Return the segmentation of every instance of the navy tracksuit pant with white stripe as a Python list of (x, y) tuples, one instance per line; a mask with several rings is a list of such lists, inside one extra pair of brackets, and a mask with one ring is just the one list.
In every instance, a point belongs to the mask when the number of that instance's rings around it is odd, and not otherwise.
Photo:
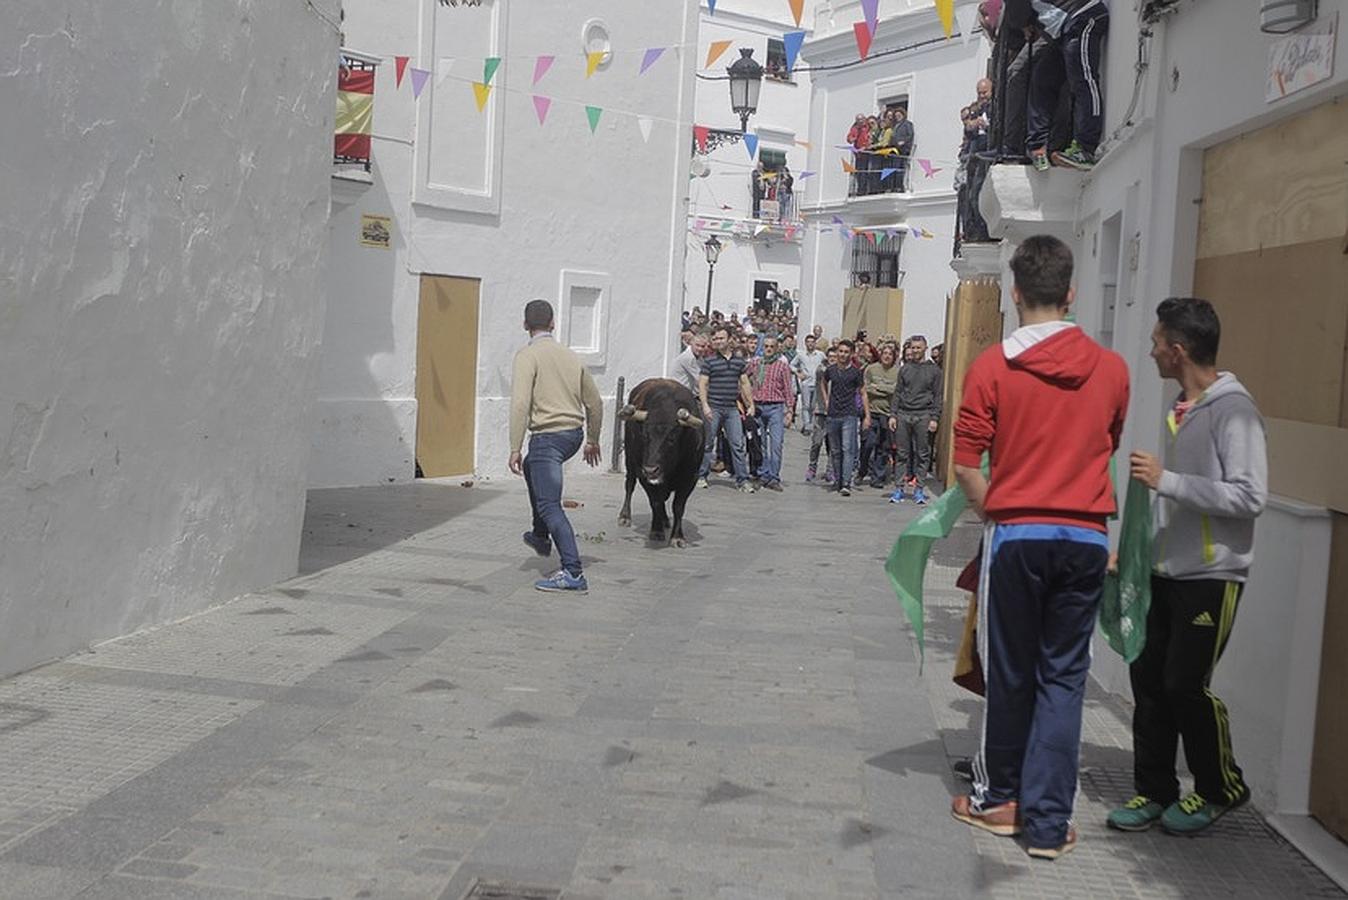
[(986, 699), (983, 744), (975, 763), (974, 806), (982, 810), (1011, 801), (1019, 801), (1023, 832), (1032, 847), (1057, 847), (1065, 842), (1077, 785), (1082, 708), (1090, 659), (1090, 644), (1101, 597), (1108, 556), (1107, 535), (1086, 528), (1041, 524), (990, 525), (984, 539), (985, 554), (980, 589), (980, 649), (986, 672)]
[(1062, 85), (1065, 78), (1073, 97), (1073, 138), (1089, 153), (1094, 153), (1100, 143), (1103, 123), (1103, 104), (1100, 65), (1103, 42), (1109, 26), (1109, 12), (1102, 2), (1098, 6), (1080, 11), (1068, 21), (1058, 39), (1050, 42), (1046, 52), (1034, 57), (1031, 77), (1026, 142), (1027, 149), (1046, 147)]

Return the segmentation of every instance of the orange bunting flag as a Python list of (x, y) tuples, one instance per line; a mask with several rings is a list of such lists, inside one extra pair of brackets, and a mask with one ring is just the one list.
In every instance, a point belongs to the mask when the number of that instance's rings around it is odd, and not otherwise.
[(796, 26), (800, 27), (803, 11), (804, 0), (788, 0), (790, 7)]
[(954, 0), (935, 0), (935, 6), (945, 34), (947, 38), (951, 37), (953, 32), (954, 18)]
[(867, 23), (864, 21), (854, 23), (854, 32), (860, 58), (864, 60), (867, 56), (872, 42), (872, 34)]
[(476, 101), (478, 111), (481, 112), (485, 109), (492, 87), (486, 84), (475, 81), (472, 85)]
[(704, 68), (709, 68), (732, 44), (732, 40), (719, 40), (711, 43)]
[(587, 53), (587, 63), (586, 78), (592, 76), (602, 62), (606, 54), (604, 50)]
[(842, 167), (844, 172), (851, 174), (857, 171), (856, 166), (844, 159), (841, 160)]

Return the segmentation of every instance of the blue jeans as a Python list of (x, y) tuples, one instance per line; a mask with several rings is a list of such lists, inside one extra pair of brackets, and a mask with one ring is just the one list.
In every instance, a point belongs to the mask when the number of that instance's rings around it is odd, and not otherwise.
[(705, 422), (705, 448), (704, 457), (699, 472), (699, 478), (706, 478), (716, 454), (717, 437), (723, 426), (730, 446), (734, 474), (737, 485), (745, 483), (748, 478), (745, 442), (739, 411), (736, 406), (724, 407), (712, 406), (710, 418)]
[(851, 481), (857, 453), (858, 417), (854, 415), (845, 416), (829, 416), (827, 423), (830, 458), (840, 486), (851, 487)]
[(815, 384), (802, 384), (800, 388), (801, 404), (802, 427), (806, 429), (813, 429), (814, 423), (814, 416), (813, 409), (816, 390)]
[(759, 418), (762, 423), (765, 441), (762, 465), (758, 475), (761, 481), (765, 484), (780, 482), (781, 478), (782, 452), (784, 436), (785, 405), (780, 403), (765, 403), (756, 405)]
[(892, 436), (888, 428), (888, 420), (885, 415), (873, 416), (871, 428), (865, 430), (862, 439), (861, 470), (858, 479), (869, 477), (873, 483), (881, 484), (887, 480), (889, 465), (889, 446)]
[(575, 576), (582, 574), (582, 565), (574, 532), (562, 505), (563, 465), (580, 449), (583, 439), (582, 428), (571, 430), (531, 434), (523, 466), (533, 517), (533, 533), (539, 537), (550, 536), (558, 551), (562, 568)]

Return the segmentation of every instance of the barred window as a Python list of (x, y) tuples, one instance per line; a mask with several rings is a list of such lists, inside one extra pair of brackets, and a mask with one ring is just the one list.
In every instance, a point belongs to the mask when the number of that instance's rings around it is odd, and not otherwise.
[(898, 288), (904, 273), (898, 268), (903, 235), (884, 235), (877, 232), (874, 244), (864, 233), (858, 233), (852, 241), (851, 282), (854, 287), (860, 285), (862, 273), (868, 275), (870, 285), (875, 287)]

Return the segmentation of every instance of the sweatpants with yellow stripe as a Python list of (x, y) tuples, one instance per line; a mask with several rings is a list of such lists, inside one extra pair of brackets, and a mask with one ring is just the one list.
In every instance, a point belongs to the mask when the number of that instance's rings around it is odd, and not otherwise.
[(1243, 584), (1220, 580), (1177, 580), (1153, 575), (1144, 651), (1129, 669), (1135, 704), (1133, 724), (1135, 791), (1166, 806), (1180, 797), (1176, 768), (1177, 746), (1182, 740), (1186, 763), (1194, 778), (1194, 789), (1209, 803), (1228, 805), (1246, 797), (1248, 790), (1233, 755), (1228, 712), (1224, 704), (1210, 689), (1211, 677), (1230, 636)]

